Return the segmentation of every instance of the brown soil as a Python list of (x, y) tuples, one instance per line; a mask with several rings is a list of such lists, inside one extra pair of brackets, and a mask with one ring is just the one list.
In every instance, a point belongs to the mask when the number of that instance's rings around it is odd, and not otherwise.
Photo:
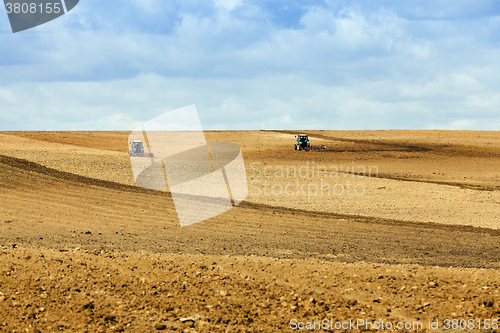
[[(343, 178), (347, 167), (378, 166), (378, 178), (348, 174), (367, 189), (364, 195), (358, 197), (317, 195), (311, 197), (250, 193), (246, 201), (224, 214), (188, 227), (180, 228), (170, 193), (142, 189), (134, 186), (127, 154), (127, 132), (4, 132), (0, 134), (0, 201), (0, 242), (3, 246), (0, 257), (0, 331), (117, 331), (144, 332), (162, 329), (169, 331), (288, 331), (292, 318), (305, 323), (318, 320), (421, 321), (425, 330), (429, 319), (438, 320), (442, 329), (446, 318), (477, 319), (498, 319), (500, 312), (499, 278), (500, 238), (499, 224), (500, 202), (498, 195), (500, 137), (497, 132), (396, 131), (370, 132), (310, 132), (312, 144), (327, 144), (326, 152), (294, 152), (292, 132), (206, 132), (208, 141), (228, 141), (240, 144), (247, 167), (248, 180), (261, 180), (250, 167), (263, 171), (265, 166), (301, 167), (307, 163), (337, 167), (335, 182), (344, 182), (352, 178)], [(286, 185), (290, 178), (271, 176), (271, 184)], [(309, 175), (298, 180), (315, 185), (319, 178)]]

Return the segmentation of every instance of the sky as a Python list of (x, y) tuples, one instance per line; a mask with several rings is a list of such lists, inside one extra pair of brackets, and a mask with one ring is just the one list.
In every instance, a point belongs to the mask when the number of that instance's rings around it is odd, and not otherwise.
[(495, 0), (473, 1), (456, 0), (358, 1), (338, 0), (211, 0), (80, 0), (79, 4), (64, 16), (24, 32), (12, 33), (6, 12), (0, 6), (0, 130), (133, 130), (141, 123), (163, 113), (193, 104), (197, 107), (203, 128), (236, 130), (255, 129), (319, 129), (342, 130), (409, 129), (500, 130), (500, 2)]

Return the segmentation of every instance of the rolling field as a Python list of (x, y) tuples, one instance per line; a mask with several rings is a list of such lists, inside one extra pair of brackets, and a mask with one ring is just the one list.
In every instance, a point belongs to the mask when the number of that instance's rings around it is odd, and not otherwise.
[[(291, 321), (307, 323), (318, 320), (423, 323), (422, 329), (416, 326), (399, 331), (444, 331), (445, 319), (475, 320), (461, 332), (472, 331), (485, 319), (500, 319), (500, 132), (457, 131), (307, 131), (313, 144), (326, 144), (326, 152), (294, 152), (294, 131), (206, 131), (207, 141), (234, 142), (241, 147), (250, 188), (246, 200), (227, 212), (203, 222), (180, 228), (170, 192), (136, 188), (127, 151), (128, 132), (0, 132), (0, 331), (33, 332), (71, 331), (80, 332), (146, 332), (161, 331), (200, 332), (264, 332), (291, 331)], [(439, 330), (428, 329), (428, 322), (439, 320)], [(344, 331), (364, 331), (365, 325)]]

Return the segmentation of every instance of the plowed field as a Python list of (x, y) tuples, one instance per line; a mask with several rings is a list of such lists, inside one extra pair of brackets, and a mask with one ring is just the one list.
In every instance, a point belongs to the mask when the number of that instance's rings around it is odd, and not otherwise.
[[(136, 188), (127, 151), (127, 132), (0, 132), (0, 331), (12, 332), (111, 332), (115, 331), (138, 332), (169, 331), (192, 332), (265, 332), (288, 331), (325, 319), (322, 327), (357, 332), (383, 323), (403, 323), (402, 331), (444, 331), (447, 324), (462, 324), (461, 332), (474, 331), (500, 317), (500, 132), (425, 131), (307, 131), (313, 145), (326, 145), (326, 151), (299, 152), (293, 150), (295, 131), (210, 131), (205, 134), (208, 141), (234, 142), (240, 146), (246, 166), (250, 192), (244, 202), (223, 214), (181, 229), (170, 192)], [(351, 320), (360, 324), (342, 328), (342, 323)], [(429, 328), (429, 321), (438, 323), (439, 330)]]

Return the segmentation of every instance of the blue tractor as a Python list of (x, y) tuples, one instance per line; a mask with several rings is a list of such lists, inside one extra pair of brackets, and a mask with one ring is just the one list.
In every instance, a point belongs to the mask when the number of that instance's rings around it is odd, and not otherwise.
[(294, 146), (294, 149), (299, 151), (303, 150), (304, 151), (313, 151), (326, 150), (326, 145), (314, 146), (311, 145), (307, 134), (298, 134), (300, 135), (296, 136), (295, 135), (297, 142)]
[(310, 142), (307, 134), (298, 134), (300, 135), (296, 136), (297, 142), (294, 146), (295, 150), (308, 150), (310, 147)]
[(152, 153), (146, 153), (145, 151), (143, 142), (138, 140), (135, 140), (131, 142), (130, 141), (129, 156), (138, 157), (154, 157)]

